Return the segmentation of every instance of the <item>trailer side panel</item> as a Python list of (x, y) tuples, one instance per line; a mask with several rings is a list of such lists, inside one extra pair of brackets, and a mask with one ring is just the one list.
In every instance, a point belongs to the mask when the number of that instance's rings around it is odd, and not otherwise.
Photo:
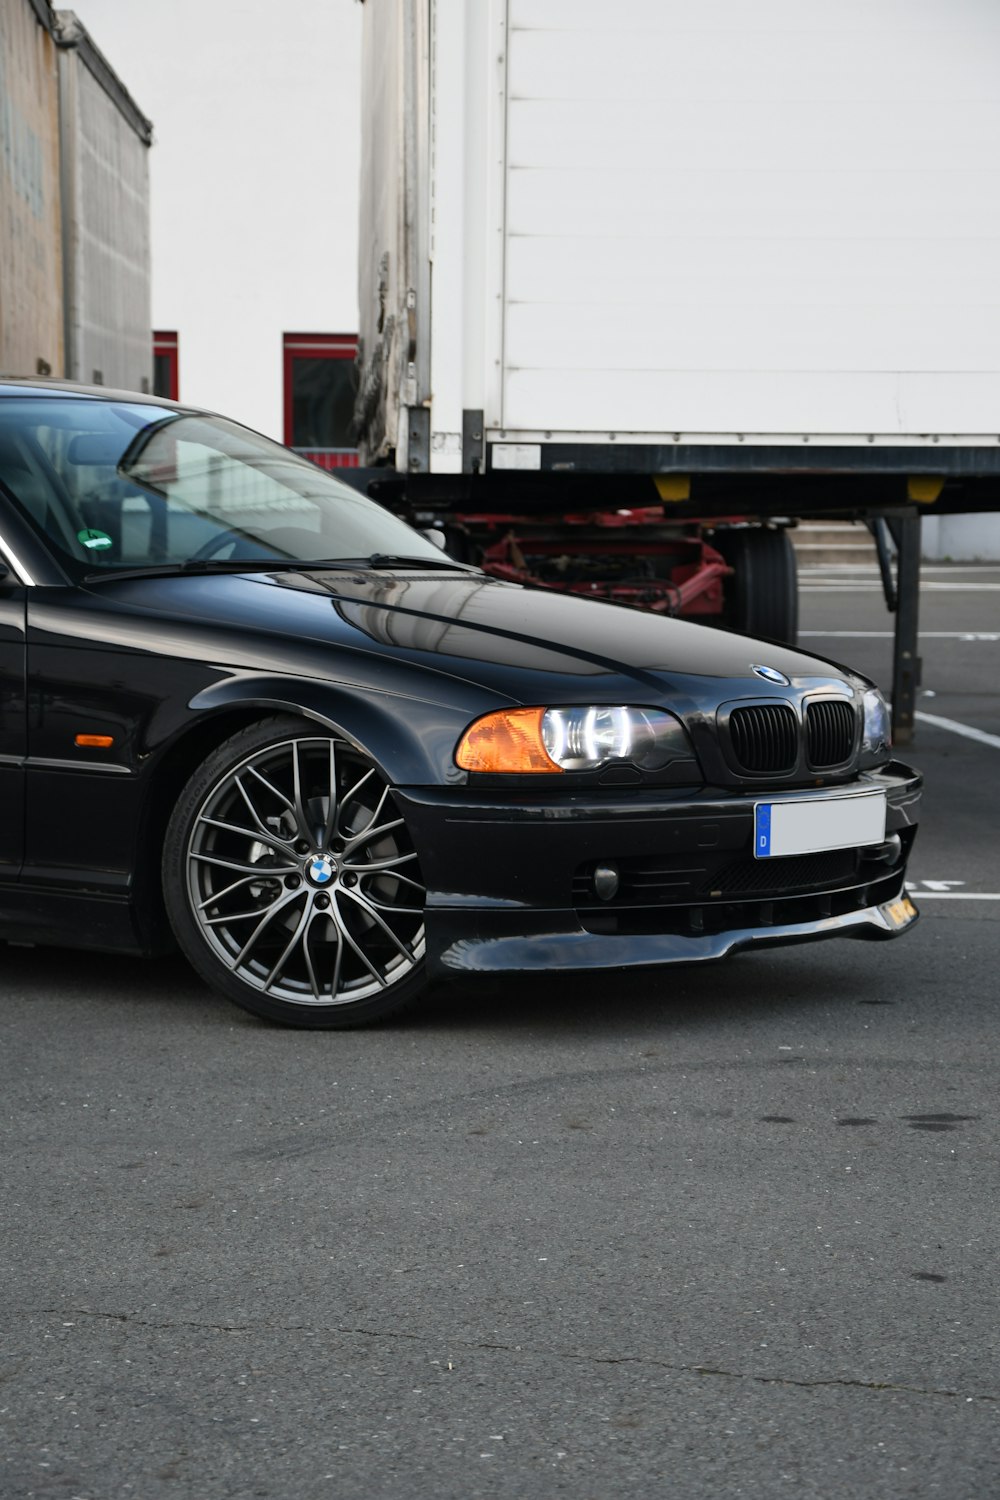
[(503, 395), (496, 427), (570, 432), (879, 434), (996, 433), (1000, 405), (1000, 305), (996, 297), (995, 249), (1000, 225), (1000, 12), (975, 0), (851, 0), (835, 6), (815, 0), (637, 0), (509, 0)]
[(58, 92), (56, 48), (50, 31), (40, 23), (35, 8), (26, 0), (6, 0), (0, 7), (0, 371), (11, 375), (64, 374), (59, 169)]
[(62, 154), (67, 373), (72, 379), (135, 390), (150, 391), (152, 373), (148, 153), (152, 130), (73, 14), (62, 11), (59, 54)]

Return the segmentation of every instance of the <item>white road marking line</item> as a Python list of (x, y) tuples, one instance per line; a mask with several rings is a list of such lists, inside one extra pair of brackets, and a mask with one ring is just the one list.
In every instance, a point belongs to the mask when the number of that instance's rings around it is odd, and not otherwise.
[(917, 900), (922, 901), (930, 899), (942, 899), (980, 901), (1000, 901), (1000, 893), (943, 892), (916, 890), (911, 893)]
[(945, 717), (926, 713), (918, 710), (915, 715), (917, 720), (941, 728), (945, 729), (958, 735), (1000, 749), (1000, 737), (961, 723)]
[[(919, 640), (944, 639), (953, 639), (969, 642), (1000, 642), (1000, 632), (950, 631), (919, 631)], [(800, 637), (818, 638), (823, 637), (869, 639), (893, 639), (894, 631), (806, 630), (799, 632)]]
[[(827, 579), (801, 582), (799, 587), (800, 592), (813, 593), (843, 593), (853, 591), (882, 592), (882, 586), (879, 581), (866, 578)], [(961, 582), (937, 582), (932, 580), (921, 582), (920, 593), (935, 593), (1000, 592), (1000, 582), (967, 583)]]
[[(877, 573), (879, 568), (873, 552), (870, 556), (871, 560), (858, 557), (852, 560), (839, 562), (805, 561), (800, 562), (800, 570), (808, 572), (864, 572)], [(950, 564), (925, 560), (921, 562), (921, 571), (943, 573), (949, 575), (972, 572), (981, 574), (1000, 573), (1000, 562), (992, 561), (968, 564)]]

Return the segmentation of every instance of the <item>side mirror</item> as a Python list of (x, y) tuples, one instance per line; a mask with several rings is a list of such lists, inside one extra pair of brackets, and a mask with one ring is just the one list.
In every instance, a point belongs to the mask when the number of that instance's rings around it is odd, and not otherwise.
[(447, 543), (445, 535), (443, 531), (437, 528), (421, 528), (420, 534), (442, 551), (446, 551)]

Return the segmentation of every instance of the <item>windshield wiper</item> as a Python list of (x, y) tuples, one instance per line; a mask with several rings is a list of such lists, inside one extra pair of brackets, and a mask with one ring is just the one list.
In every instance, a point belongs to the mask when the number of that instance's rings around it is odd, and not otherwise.
[(365, 561), (365, 566), (375, 569), (396, 566), (403, 566), (424, 569), (445, 569), (466, 572), (477, 572), (478, 570), (469, 565), (461, 563), (444, 555), (427, 558), (393, 553), (374, 553)]
[(324, 569), (341, 570), (360, 570), (399, 567), (452, 570), (475, 574), (478, 570), (444, 556), (424, 558), (401, 554), (375, 553), (367, 557), (321, 559), (255, 558), (193, 558), (186, 561), (142, 566), (104, 569), (85, 575), (84, 582), (90, 583), (124, 579), (223, 572), (246, 573), (265, 573), (279, 571), (307, 572)]
[(158, 564), (126, 568), (110, 568), (85, 575), (84, 582), (90, 583), (123, 579), (219, 572), (254, 573), (281, 571), (307, 571), (319, 569), (362, 569), (368, 566), (368, 560), (363, 558), (306, 560), (281, 558), (235, 559), (195, 559), (182, 562)]
[[(230, 562), (212, 559), (201, 562), (151, 564), (143, 566), (102, 569), (85, 575), (83, 582), (88, 583), (115, 581), (123, 579), (167, 576), (199, 571), (228, 571), (233, 569)], [(247, 565), (244, 561), (240, 566), (242, 570), (246, 570)]]

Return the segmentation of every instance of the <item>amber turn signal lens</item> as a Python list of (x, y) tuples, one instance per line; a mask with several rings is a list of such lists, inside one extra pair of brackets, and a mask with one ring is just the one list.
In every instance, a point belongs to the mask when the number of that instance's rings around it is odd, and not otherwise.
[(92, 734), (76, 734), (74, 741), (75, 747), (86, 748), (107, 749), (113, 746), (113, 736)]
[(546, 752), (540, 731), (545, 708), (521, 708), (494, 712), (478, 720), (465, 731), (456, 748), (456, 762), (461, 769), (474, 772), (521, 773), (561, 773), (561, 769)]

